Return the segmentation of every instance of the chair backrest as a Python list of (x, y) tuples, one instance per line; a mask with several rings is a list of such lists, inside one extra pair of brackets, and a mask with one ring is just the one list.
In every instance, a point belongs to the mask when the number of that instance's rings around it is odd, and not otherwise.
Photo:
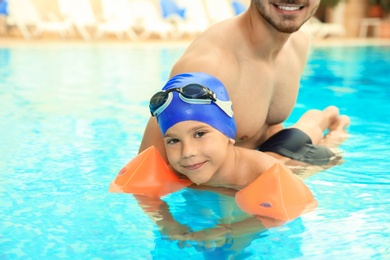
[(134, 20), (130, 12), (130, 8), (129, 1), (127, 0), (100, 0), (102, 9), (102, 14), (105, 21), (115, 21), (123, 23), (126, 23), (130, 24)]
[(233, 8), (231, 4), (230, 0), (206, 0), (205, 3), (206, 8), (210, 21), (212, 24), (232, 17), (235, 15), (234, 12)]
[(153, 24), (161, 22), (163, 18), (162, 19), (162, 14), (155, 4), (148, 0), (129, 0), (130, 10), (130, 15), (132, 15), (135, 19), (139, 21), (142, 20), (142, 23), (146, 23)]
[(32, 25), (37, 26), (40, 22), (41, 24), (42, 20), (36, 8), (30, 0), (9, 0), (9, 4), (8, 9), (9, 15), (14, 22), (15, 20), (15, 23), (22, 23), (25, 25)]
[(245, 11), (248, 8), (240, 1), (238, 0), (234, 0), (231, 2), (235, 15), (238, 15)]
[(0, 1), (0, 15), (8, 15), (8, 2), (6, 1)]
[(202, 30), (206, 29), (210, 24), (209, 18), (202, 0), (179, 0), (179, 5), (186, 9), (186, 21), (190, 22), (191, 24), (195, 24), (200, 28), (202, 28)]
[(160, 0), (159, 3), (160, 3), (160, 7), (162, 12), (163, 18), (167, 18), (173, 15), (174, 17), (175, 15), (184, 19), (185, 17), (185, 11), (187, 11), (183, 8), (181, 8), (175, 0)]
[(96, 17), (93, 10), (92, 6), (89, 0), (58, 0), (58, 3), (61, 15), (68, 17), (72, 20), (73, 23), (79, 26), (92, 26), (96, 25), (97, 21)]

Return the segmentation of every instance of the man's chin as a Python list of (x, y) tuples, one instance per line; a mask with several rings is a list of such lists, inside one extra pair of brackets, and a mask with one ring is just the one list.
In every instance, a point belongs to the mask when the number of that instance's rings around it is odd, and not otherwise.
[(301, 27), (302, 26), (293, 26), (289, 25), (291, 26), (276, 26), (275, 29), (279, 32), (289, 34), (291, 34), (298, 31)]

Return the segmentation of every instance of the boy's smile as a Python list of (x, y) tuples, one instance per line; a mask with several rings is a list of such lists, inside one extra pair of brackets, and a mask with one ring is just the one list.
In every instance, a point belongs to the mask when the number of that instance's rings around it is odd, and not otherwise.
[(183, 167), (190, 171), (195, 170), (196, 170), (202, 167), (206, 162), (201, 162), (203, 163), (199, 163), (188, 165), (183, 165)]

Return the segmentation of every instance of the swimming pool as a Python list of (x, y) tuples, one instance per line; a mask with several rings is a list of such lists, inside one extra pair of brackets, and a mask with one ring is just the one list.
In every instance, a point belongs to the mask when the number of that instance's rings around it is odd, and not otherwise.
[[(323, 108), (329, 104), (339, 105), (341, 112), (351, 116), (350, 137), (340, 146), (345, 162), (309, 178), (305, 181), (312, 190), (320, 205), (316, 210), (280, 227), (235, 238), (222, 247), (206, 246), (201, 243), (180, 244), (161, 235), (157, 227), (140, 208), (132, 195), (108, 193), (108, 186), (122, 166), (135, 156), (149, 115), (147, 105), (149, 97), (160, 88), (169, 75), (169, 70), (186, 45), (167, 46), (150, 44), (143, 46), (111, 43), (107, 45), (82, 44), (76, 45), (24, 45), (0, 49), (0, 196), (0, 259), (52, 259), (65, 258), (88, 259), (225, 259), (232, 255), (237, 259), (388, 259), (390, 255), (390, 159), (386, 156), (390, 149), (390, 79), (390, 47), (376, 46), (318, 47), (314, 48), (302, 79), (302, 85), (297, 105), (287, 123), (293, 123), (307, 108)], [(208, 192), (185, 189), (165, 197), (176, 220), (195, 229), (211, 227), (226, 215), (217, 205), (230, 205), (230, 198)]]

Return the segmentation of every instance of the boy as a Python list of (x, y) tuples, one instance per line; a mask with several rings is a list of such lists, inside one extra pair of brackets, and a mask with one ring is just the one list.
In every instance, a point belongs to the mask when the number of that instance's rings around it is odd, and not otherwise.
[[(308, 188), (279, 161), (287, 162), (291, 159), (275, 152), (286, 149), (298, 160), (305, 159), (305, 153), (310, 153), (319, 160), (329, 160), (333, 154), (328, 148), (316, 145), (321, 142), (327, 145), (335, 139), (346, 136), (345, 128), (350, 123), (347, 117), (338, 115), (338, 109), (331, 106), (322, 111), (310, 110), (294, 125), (294, 134), (282, 141), (280, 146), (276, 145), (269, 146), (269, 152), (261, 152), (251, 149), (234, 146), (235, 141), (236, 127), (231, 101), (223, 84), (216, 78), (207, 74), (198, 72), (178, 75), (170, 79), (161, 91), (157, 92), (150, 100), (150, 112), (156, 119), (164, 139), (164, 144), (171, 168), (178, 174), (184, 175), (194, 183), (211, 190), (235, 197), (237, 205), (250, 216), (224, 218), (219, 224), (204, 230), (191, 231), (187, 226), (176, 221), (169, 210), (169, 205), (159, 197), (178, 189), (175, 185), (182, 187), (190, 185), (181, 183), (182, 180), (169, 170), (163, 158), (156, 159), (137, 156), (119, 172), (110, 191), (133, 193), (143, 209), (160, 228), (161, 232), (173, 239), (184, 241), (190, 240), (203, 241), (216, 241), (224, 243), (233, 237), (239, 240), (256, 233), (267, 228), (279, 225), (315, 208), (317, 204)], [(230, 212), (232, 208), (222, 203), (222, 212)], [(328, 138), (323, 138), (322, 132), (329, 128)], [(306, 147), (301, 151), (290, 151), (294, 147)], [(291, 140), (294, 135), (298, 137), (300, 144), (294, 144), (295, 140)], [(153, 165), (158, 160), (164, 164)], [(177, 179), (172, 181), (170, 173)], [(165, 178), (164, 174), (170, 176)]]
[(176, 75), (169, 80), (162, 90), (154, 95), (150, 101), (150, 113), (156, 118), (162, 134), (167, 155), (170, 165), (176, 172), (184, 175), (196, 184), (217, 187), (223, 187), (241, 190), (258, 178), (261, 174), (280, 161), (296, 160), (306, 162), (306, 155), (310, 153), (310, 158), (315, 158), (312, 163), (319, 165), (328, 163), (333, 154), (327, 147), (318, 145), (322, 141), (329, 142), (322, 134), (328, 128), (330, 137), (335, 138), (346, 134), (345, 129), (349, 123), (349, 118), (345, 116), (339, 116), (338, 108), (331, 106), (322, 111), (310, 110), (291, 128), (282, 131), (294, 131), (293, 135), (278, 142), (272, 141), (272, 145), (263, 144), (261, 148), (263, 152), (234, 146), (236, 129), (232, 105), (226, 90), (221, 82), (213, 76), (203, 73), (197, 72)]

